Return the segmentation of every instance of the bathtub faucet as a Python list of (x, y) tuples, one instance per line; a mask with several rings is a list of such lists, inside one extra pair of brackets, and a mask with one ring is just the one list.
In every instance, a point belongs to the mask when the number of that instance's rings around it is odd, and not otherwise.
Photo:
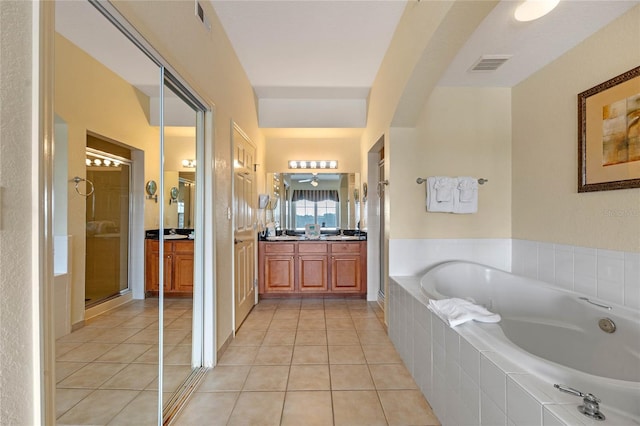
[(605, 420), (605, 416), (599, 410), (599, 403), (602, 401), (596, 397), (592, 393), (585, 394), (573, 388), (569, 387), (565, 385), (554, 384), (554, 387), (563, 392), (578, 396), (583, 398), (583, 404), (577, 407), (578, 411), (590, 418), (601, 421)]

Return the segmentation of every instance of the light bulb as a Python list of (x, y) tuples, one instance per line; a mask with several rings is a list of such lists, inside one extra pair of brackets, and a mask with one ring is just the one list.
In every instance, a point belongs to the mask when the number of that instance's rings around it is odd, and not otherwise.
[(515, 19), (522, 22), (532, 21), (538, 19), (552, 11), (559, 3), (560, 0), (527, 0), (518, 6), (514, 13)]

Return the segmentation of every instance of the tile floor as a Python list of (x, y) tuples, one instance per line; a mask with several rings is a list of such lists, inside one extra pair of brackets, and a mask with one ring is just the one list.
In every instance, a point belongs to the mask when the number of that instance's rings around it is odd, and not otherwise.
[(438, 421), (393, 347), (384, 329), (381, 319), (382, 313), (378, 306), (363, 300), (321, 299), (287, 299), (283, 300), (264, 300), (255, 307), (220, 360), (217, 367), (209, 371), (174, 424), (183, 425), (439, 425)]
[[(158, 321), (158, 299), (147, 299), (128, 303), (124, 306), (87, 321), (86, 326), (56, 341), (56, 392), (57, 424), (92, 425), (157, 425)], [(166, 397), (170, 396), (190, 373), (192, 303), (191, 299), (165, 299), (164, 349), (165, 355), (164, 389)]]

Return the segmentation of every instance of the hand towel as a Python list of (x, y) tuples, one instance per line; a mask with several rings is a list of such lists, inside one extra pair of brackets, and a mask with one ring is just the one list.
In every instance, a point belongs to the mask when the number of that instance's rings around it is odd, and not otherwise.
[(427, 201), (426, 206), (428, 212), (453, 212), (454, 202), (454, 196), (455, 182), (452, 178), (440, 176), (427, 177), (427, 192), (426, 197)]
[(436, 300), (430, 298), (428, 308), (452, 328), (463, 323), (473, 320), (488, 323), (498, 323), (501, 319), (500, 315), (489, 311), (483, 307), (466, 300), (457, 298)]
[(476, 213), (478, 209), (478, 185), (477, 178), (471, 177), (457, 177), (457, 184), (454, 191), (453, 205), (453, 213), (465, 214)]

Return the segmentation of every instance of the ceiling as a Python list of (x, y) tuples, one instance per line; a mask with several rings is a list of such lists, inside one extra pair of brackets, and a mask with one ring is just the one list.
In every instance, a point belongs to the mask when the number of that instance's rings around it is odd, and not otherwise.
[[(256, 93), (261, 128), (361, 128), (366, 126), (367, 102), (369, 91), (407, 3), (403, 0), (367, 0), (351, 1), (313, 0), (210, 0), (239, 58)], [(438, 85), (512, 87), (561, 55), (635, 5), (640, 4), (640, 0), (562, 0), (554, 11), (539, 20), (527, 23), (515, 22), (513, 12), (519, 1), (501, 0), (483, 20), (438, 78)], [(86, 2), (60, 0), (56, 5), (56, 29), (80, 47), (152, 98), (157, 96), (157, 68)], [(469, 68), (483, 54), (506, 54), (513, 57), (495, 72), (470, 73)]]

